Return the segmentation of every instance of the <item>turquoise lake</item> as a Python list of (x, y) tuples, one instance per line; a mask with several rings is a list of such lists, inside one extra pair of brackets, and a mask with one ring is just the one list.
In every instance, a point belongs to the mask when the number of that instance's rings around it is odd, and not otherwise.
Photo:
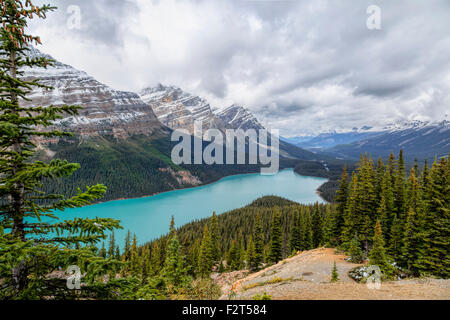
[(283, 197), (297, 202), (306, 204), (323, 201), (316, 192), (317, 188), (324, 183), (326, 179), (298, 175), (291, 169), (286, 169), (273, 176), (265, 176), (258, 174), (237, 175), (225, 178), (213, 184), (187, 189), (172, 191), (144, 198), (112, 201), (76, 209), (69, 209), (59, 216), (64, 220), (80, 217), (84, 218), (107, 217), (120, 220), (124, 229), (116, 232), (116, 240), (122, 246), (127, 229), (135, 233), (140, 244), (156, 238), (168, 232), (171, 216), (175, 217), (176, 226), (180, 226), (189, 222), (211, 216), (214, 210), (218, 214), (247, 205), (258, 198), (267, 195), (274, 195)]

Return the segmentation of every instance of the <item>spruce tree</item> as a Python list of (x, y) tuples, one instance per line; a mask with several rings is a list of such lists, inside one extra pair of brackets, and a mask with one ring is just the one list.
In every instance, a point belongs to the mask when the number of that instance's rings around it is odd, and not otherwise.
[(410, 207), (405, 228), (403, 240), (402, 255), (400, 263), (408, 269), (417, 275), (417, 271), (414, 266), (417, 264), (418, 250), (417, 240), (418, 232), (416, 213), (412, 206)]
[(137, 243), (137, 239), (135, 233), (133, 236), (133, 240), (131, 248), (130, 268), (131, 275), (135, 276), (139, 276), (140, 274), (140, 268), (139, 263), (140, 265), (139, 249)]
[(356, 222), (358, 218), (355, 213), (356, 211), (356, 205), (358, 186), (358, 180), (357, 175), (353, 172), (351, 182), (349, 188), (349, 195), (348, 202), (346, 206), (345, 214), (344, 219), (344, 225), (342, 231), (341, 239), (344, 247), (347, 247), (353, 236), (356, 231), (357, 233)]
[(175, 220), (173, 215), (171, 218), (171, 220), (169, 230), (169, 236), (168, 241), (170, 242), (173, 237), (176, 233)]
[(151, 270), (150, 274), (151, 276), (155, 276), (159, 274), (162, 268), (162, 259), (160, 245), (159, 247), (158, 242), (155, 241), (152, 246), (151, 248), (150, 261), (150, 270)]
[(305, 250), (309, 249), (307, 247), (306, 241), (307, 243), (306, 234), (306, 211), (305, 207), (301, 206), (300, 211), (298, 219), (298, 228), (300, 235), (300, 250)]
[(396, 261), (400, 261), (402, 252), (403, 230), (404, 225), (398, 217), (396, 212), (393, 220), (390, 235), (390, 244), (388, 248), (388, 252), (391, 257)]
[(231, 271), (239, 270), (240, 258), (240, 246), (238, 245), (236, 240), (233, 240), (231, 244), (230, 249), (228, 253), (227, 262), (228, 269)]
[(306, 208), (305, 212), (304, 225), (304, 230), (305, 238), (304, 245), (304, 249), (307, 250), (313, 249), (314, 246), (313, 241), (313, 229), (311, 213), (309, 208)]
[(259, 262), (255, 259), (255, 245), (253, 241), (253, 237), (250, 237), (247, 247), (246, 256), (247, 266), (250, 271), (255, 271), (257, 270), (259, 266)]
[(213, 212), (213, 215), (210, 220), (209, 227), (210, 232), (211, 236), (212, 256), (213, 263), (216, 264), (219, 262), (220, 257), (219, 236), (219, 230), (218, 219), (216, 213), (217, 212)]
[(394, 187), (394, 203), (400, 230), (400, 232), (403, 232), (404, 225), (406, 221), (407, 208), (406, 189), (406, 177), (405, 164), (403, 154), (403, 150), (400, 150), (398, 162), (398, 166), (396, 174), (394, 178), (395, 182)]
[(334, 263), (331, 275), (331, 282), (335, 282), (339, 281), (339, 276), (336, 263), (335, 261)]
[(172, 292), (176, 291), (180, 289), (188, 286), (190, 282), (190, 278), (188, 277), (187, 272), (184, 261), (185, 257), (181, 255), (181, 247), (175, 232), (170, 238), (163, 269), (161, 271), (161, 277), (165, 284), (170, 287)]
[(257, 214), (256, 216), (254, 228), (253, 233), (253, 240), (255, 248), (254, 261), (254, 265), (255, 263), (257, 270), (260, 266), (264, 261), (264, 233), (262, 223), (261, 215)]
[(348, 202), (349, 194), (349, 177), (347, 172), (347, 168), (345, 165), (344, 167), (341, 179), (339, 182), (339, 187), (336, 193), (335, 201), (336, 205), (336, 211), (334, 225), (334, 236), (336, 239), (340, 239), (344, 226), (345, 222), (346, 208)]
[(363, 242), (366, 253), (368, 252), (373, 235), (373, 229), (376, 220), (378, 207), (377, 198), (375, 194), (375, 174), (372, 161), (367, 159), (367, 155), (365, 155), (358, 170), (358, 179), (353, 217), (355, 219), (355, 230), (360, 236)]
[(129, 229), (125, 238), (124, 245), (124, 259), (125, 261), (129, 261), (131, 257), (130, 255), (131, 249), (131, 233)]
[(282, 230), (281, 217), (281, 213), (278, 207), (275, 207), (274, 210), (271, 228), (271, 232), (270, 249), (268, 259), (269, 262), (274, 263), (278, 263), (282, 258)]
[(248, 263), (246, 260), (246, 251), (244, 243), (244, 238), (241, 234), (240, 240), (241, 239), (240, 243), (239, 252), (239, 270), (244, 269), (246, 268)]
[(355, 234), (351, 241), (350, 240), (349, 245), (348, 252), (350, 256), (350, 261), (354, 263), (362, 263), (364, 259), (364, 257), (359, 238), (357, 234)]
[(450, 239), (448, 235), (450, 234), (450, 180), (449, 159), (442, 158), (439, 162), (435, 161), (427, 176), (424, 194), (424, 209), (425, 211), (422, 234), (422, 241), (419, 248), (420, 254), (420, 258), (417, 264), (421, 273), (426, 274), (428, 273), (441, 276), (446, 278), (450, 277)]
[(213, 265), (213, 261), (212, 242), (210, 233), (207, 225), (205, 225), (203, 235), (203, 237), (198, 258), (198, 274), (202, 277), (207, 277), (211, 274)]
[[(0, 89), (1, 93), (0, 108), (0, 225), (4, 231), (0, 237), (0, 257), (7, 259), (1, 263), (12, 268), (3, 268), (0, 274), (3, 289), (0, 295), (7, 299), (20, 298), (39, 298), (45, 296), (52, 296), (57, 299), (61, 295), (66, 297), (75, 293), (68, 293), (67, 287), (46, 276), (58, 268), (64, 270), (70, 265), (76, 264), (81, 256), (92, 263), (80, 263), (82, 274), (86, 274), (88, 267), (92, 285), (101, 273), (106, 274), (117, 267), (117, 261), (99, 259), (91, 246), (106, 238), (106, 233), (121, 226), (117, 220), (101, 218), (55, 221), (65, 209), (85, 206), (103, 197), (107, 188), (103, 185), (88, 186), (85, 191), (78, 189), (76, 195), (71, 198), (66, 198), (62, 195), (46, 193), (46, 185), (52, 180), (71, 176), (81, 165), (61, 160), (55, 159), (47, 163), (36, 159), (36, 141), (50, 138), (61, 139), (71, 134), (52, 128), (55, 121), (66, 115), (76, 116), (81, 107), (65, 105), (21, 107), (21, 101), (30, 101), (29, 97), (35, 88), (46, 90), (53, 89), (35, 80), (29, 81), (24, 78), (23, 68), (45, 68), (54, 62), (44, 57), (34, 58), (27, 56), (31, 46), (42, 43), (39, 37), (27, 33), (28, 20), (35, 18), (45, 19), (47, 14), (57, 8), (50, 5), (35, 6), (31, 0), (5, 0), (0, 3), (1, 18), (0, 45)], [(89, 287), (85, 287), (81, 294), (88, 291)], [(104, 284), (96, 282), (97, 288)], [(76, 249), (67, 249), (72, 245)]]
[(115, 235), (113, 230), (110, 235), (108, 250), (108, 257), (113, 258), (115, 257), (115, 251), (116, 247), (115, 240)]
[(378, 209), (377, 219), (380, 219), (383, 229), (386, 230), (385, 235), (386, 246), (389, 247), (391, 244), (390, 238), (391, 240), (392, 227), (394, 222), (395, 212), (394, 195), (391, 175), (389, 170), (386, 170), (385, 174), (383, 178), (381, 192), (381, 200), (380, 205)]
[(334, 229), (335, 215), (335, 211), (332, 210), (330, 205), (325, 206), (325, 215), (323, 229), (323, 244), (327, 246), (333, 247), (338, 245), (338, 240), (335, 236)]
[(312, 222), (313, 242), (313, 246), (314, 248), (318, 248), (323, 242), (323, 219), (322, 214), (319, 207), (319, 205), (316, 201), (316, 203), (314, 206), (314, 210), (312, 218)]
[(392, 268), (388, 261), (386, 254), (386, 250), (384, 246), (385, 244), (382, 233), (381, 224), (378, 220), (375, 226), (373, 244), (372, 248), (369, 254), (369, 264), (378, 266), (383, 273), (388, 276), (391, 275)]
[(150, 256), (150, 249), (148, 245), (146, 245), (142, 248), (142, 252), (141, 265), (140, 267), (141, 269), (142, 278), (145, 282), (148, 277), (149, 277), (151, 273)]
[(300, 215), (297, 209), (294, 213), (294, 222), (291, 233), (290, 240), (290, 252), (294, 254), (300, 250), (301, 250), (301, 232), (299, 222), (300, 224)]
[(103, 258), (106, 258), (107, 254), (105, 247), (104, 242), (102, 242), (102, 247), (99, 252), (99, 256)]

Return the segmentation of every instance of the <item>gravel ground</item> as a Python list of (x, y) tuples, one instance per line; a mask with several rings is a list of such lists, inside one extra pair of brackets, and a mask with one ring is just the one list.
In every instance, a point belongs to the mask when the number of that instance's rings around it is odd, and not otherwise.
[[(383, 282), (380, 289), (370, 289), (364, 284), (360, 284), (348, 277), (347, 272), (358, 265), (345, 261), (346, 255), (336, 254), (334, 249), (326, 249), (322, 248), (301, 253), (294, 257), (283, 261), (278, 264), (234, 282), (232, 288), (237, 294), (236, 299), (251, 299), (254, 295), (266, 292), (274, 299), (287, 300), (371, 300), (414, 300), (419, 299), (450, 300), (450, 280), (436, 279), (417, 279), (388, 282)], [(334, 262), (336, 262), (340, 280), (336, 283), (330, 283), (332, 270)], [(226, 293), (221, 299), (227, 299)]]

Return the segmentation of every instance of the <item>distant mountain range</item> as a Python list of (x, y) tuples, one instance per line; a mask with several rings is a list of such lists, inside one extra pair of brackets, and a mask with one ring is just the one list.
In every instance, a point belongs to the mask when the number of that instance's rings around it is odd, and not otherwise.
[(422, 160), (427, 159), (431, 160), (435, 157), (447, 156), (450, 150), (450, 123), (447, 119), (437, 122), (409, 121), (396, 122), (380, 128), (364, 127), (360, 129), (355, 129), (349, 132), (339, 132), (323, 133), (315, 136), (283, 138), (288, 142), (311, 151), (343, 159), (358, 160), (362, 153), (366, 153), (370, 154), (374, 157), (388, 157), (391, 151), (397, 153), (402, 149), (411, 162), (415, 158)]
[(283, 138), (285, 141), (306, 149), (315, 151), (320, 152), (321, 150), (344, 144), (349, 144), (378, 134), (378, 132), (368, 132), (370, 131), (363, 132), (356, 130), (353, 131), (340, 133), (336, 132), (330, 132), (318, 134), (317, 136), (308, 136), (288, 138)]
[(438, 122), (422, 122), (418, 121), (397, 123), (386, 127), (382, 131), (348, 144), (337, 145), (322, 151), (321, 153), (347, 159), (357, 159), (361, 153), (369, 153), (374, 157), (388, 157), (391, 151), (397, 153), (402, 149), (407, 159), (411, 161), (415, 158), (421, 161), (425, 159), (432, 160), (436, 157), (441, 157), (448, 156), (450, 151), (450, 122), (445, 120)]

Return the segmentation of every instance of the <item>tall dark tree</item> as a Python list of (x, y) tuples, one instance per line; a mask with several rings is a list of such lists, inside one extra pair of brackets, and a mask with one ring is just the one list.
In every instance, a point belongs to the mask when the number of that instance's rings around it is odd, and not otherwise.
[[(0, 223), (5, 232), (1, 235), (0, 256), (9, 258), (1, 264), (13, 266), (7, 269), (3, 268), (0, 274), (3, 282), (1, 295), (6, 298), (36, 298), (64, 293), (66, 286), (48, 292), (54, 281), (46, 276), (53, 271), (74, 264), (77, 256), (89, 257), (91, 264), (82, 264), (82, 271), (84, 275), (89, 267), (91, 279), (97, 279), (99, 272), (106, 272), (108, 264), (115, 268), (116, 264), (98, 260), (95, 251), (88, 249), (91, 245), (106, 238), (106, 233), (119, 227), (119, 222), (111, 219), (79, 219), (53, 222), (67, 208), (85, 206), (102, 197), (107, 189), (104, 185), (97, 185), (78, 191), (74, 197), (67, 199), (61, 195), (45, 193), (45, 185), (52, 179), (70, 177), (81, 165), (57, 159), (47, 163), (36, 160), (36, 141), (40, 139), (53, 138), (62, 138), (71, 134), (54, 129), (54, 121), (60, 119), (65, 115), (76, 115), (81, 107), (68, 105), (43, 107), (39, 106), (22, 107), (20, 100), (28, 101), (33, 89), (51, 90), (37, 80), (27, 81), (23, 76), (23, 68), (45, 68), (53, 62), (43, 57), (29, 57), (27, 54), (31, 45), (41, 43), (40, 38), (27, 32), (28, 20), (35, 18), (45, 19), (47, 14), (57, 8), (49, 5), (35, 6), (30, 0), (5, 0), (0, 2), (1, 19), (0, 41)], [(67, 250), (62, 247), (74, 245), (75, 249)], [(10, 255), (11, 250), (15, 253)]]
[(237, 242), (236, 240), (233, 240), (231, 244), (227, 259), (227, 265), (230, 271), (238, 270), (239, 269), (240, 261), (240, 247)]
[(313, 247), (316, 248), (320, 246), (322, 244), (323, 240), (323, 217), (318, 204), (317, 202), (314, 206), (314, 210), (312, 218), (313, 243)]
[(162, 259), (161, 250), (159, 245), (158, 242), (154, 242), (151, 248), (150, 257), (150, 267), (151, 271), (150, 274), (151, 276), (155, 276), (159, 274), (162, 268)]
[(352, 240), (353, 236), (358, 230), (356, 222), (357, 222), (359, 217), (356, 216), (356, 204), (358, 188), (358, 179), (357, 175), (353, 171), (351, 182), (349, 186), (349, 196), (345, 211), (344, 224), (342, 231), (341, 239), (344, 244), (344, 247), (347, 247), (351, 240)]
[(449, 236), (450, 232), (450, 167), (448, 159), (442, 158), (439, 162), (435, 161), (428, 175), (424, 197), (424, 207), (425, 213), (422, 234), (422, 241), (419, 249), (420, 255), (417, 264), (421, 273), (425, 274), (427, 273), (450, 277), (450, 240)]
[(190, 283), (190, 279), (187, 274), (187, 272), (184, 261), (184, 256), (181, 255), (181, 247), (177, 237), (176, 233), (172, 235), (170, 240), (163, 269), (162, 268), (161, 274), (163, 281), (168, 285), (176, 290), (179, 288), (187, 287)]
[(381, 271), (389, 274), (391, 270), (387, 257), (386, 253), (385, 244), (382, 233), (381, 224), (378, 220), (375, 226), (373, 245), (369, 255), (369, 263), (376, 266), (380, 267)]
[(349, 194), (349, 177), (347, 172), (347, 168), (345, 165), (344, 167), (341, 179), (339, 182), (339, 189), (337, 190), (335, 199), (336, 205), (336, 210), (334, 226), (334, 238), (339, 239), (342, 233), (344, 227), (345, 221), (346, 207), (348, 202)]
[(338, 245), (338, 241), (334, 236), (334, 231), (335, 213), (331, 208), (331, 206), (326, 206), (325, 209), (325, 214), (323, 228), (323, 243), (324, 245), (333, 247)]
[(108, 249), (108, 257), (115, 257), (115, 250), (116, 248), (115, 235), (113, 230), (110, 235)]
[(272, 263), (278, 263), (282, 258), (282, 232), (281, 217), (281, 213), (278, 207), (275, 207), (274, 210), (272, 222), (271, 227), (271, 234), (270, 249), (268, 257), (268, 261)]
[(203, 277), (207, 277), (211, 274), (213, 265), (213, 260), (212, 243), (211, 234), (207, 226), (205, 225), (203, 233), (203, 239), (200, 248), (198, 260), (198, 271), (199, 275)]
[(403, 237), (403, 241), (402, 254), (400, 263), (406, 267), (409, 270), (413, 272), (417, 275), (416, 264), (417, 264), (418, 252), (418, 224), (416, 215), (416, 211), (411, 206), (408, 213), (407, 220)]
[(217, 212), (213, 212), (213, 215), (210, 220), (209, 227), (210, 232), (211, 236), (211, 241), (212, 259), (214, 264), (220, 263), (219, 262), (220, 257), (219, 238), (219, 230), (218, 219), (216, 213)]
[(248, 240), (246, 255), (247, 266), (250, 271), (256, 271), (259, 267), (259, 263), (255, 258), (255, 245), (251, 236), (249, 240), (249, 242)]
[(294, 214), (294, 222), (291, 233), (290, 240), (290, 249), (291, 253), (295, 253), (300, 250), (301, 250), (302, 243), (300, 225), (300, 214), (297, 209)]
[(403, 155), (403, 150), (400, 150), (398, 162), (398, 166), (396, 174), (394, 178), (395, 179), (394, 190), (395, 202), (394, 200), (395, 208), (396, 212), (401, 231), (403, 232), (404, 223), (406, 222), (407, 207), (406, 194), (406, 176), (405, 163)]
[(255, 256), (254, 254), (255, 265), (256, 265), (258, 269), (263, 262), (264, 260), (264, 235), (262, 222), (261, 215), (257, 214), (254, 227), (253, 234), (253, 240), (255, 248)]
[(124, 245), (124, 260), (126, 261), (130, 260), (131, 256), (130, 257), (131, 247), (131, 234), (130, 230), (128, 230), (125, 238)]

